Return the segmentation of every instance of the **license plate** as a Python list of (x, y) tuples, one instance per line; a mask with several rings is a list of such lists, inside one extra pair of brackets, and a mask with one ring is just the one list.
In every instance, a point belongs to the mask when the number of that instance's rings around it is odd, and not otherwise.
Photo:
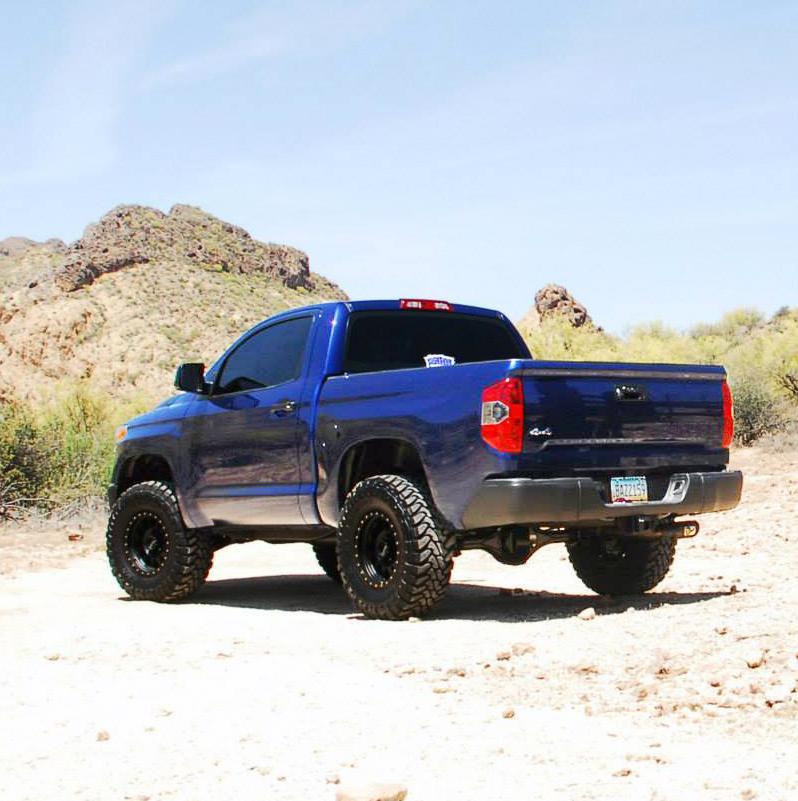
[(631, 477), (612, 477), (610, 480), (610, 489), (611, 501), (614, 503), (625, 503), (648, 502), (648, 491), (646, 478), (643, 476), (633, 476)]

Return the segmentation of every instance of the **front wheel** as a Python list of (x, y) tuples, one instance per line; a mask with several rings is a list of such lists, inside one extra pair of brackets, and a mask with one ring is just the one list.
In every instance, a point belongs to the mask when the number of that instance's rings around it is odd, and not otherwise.
[(356, 485), (345, 500), (338, 530), (338, 565), (344, 587), (355, 607), (367, 617), (379, 619), (400, 620), (424, 614), (433, 608), (442, 598), (450, 578), (453, 554), (453, 540), (447, 536), (436, 519), (431, 502), (416, 484), (400, 475), (382, 475), (365, 479)]
[(587, 587), (600, 595), (630, 595), (641, 594), (653, 588), (664, 578), (671, 566), (675, 555), (676, 540), (667, 536), (659, 539), (639, 539), (616, 537), (605, 537), (601, 534), (595, 534), (566, 544), (569, 558), (578, 576)]
[(106, 537), (107, 554), (113, 574), (122, 588), (135, 600), (174, 601), (183, 599), (198, 589), (204, 582), (211, 567), (213, 551), (210, 541), (200, 533), (184, 526), (172, 485), (157, 481), (149, 481), (132, 486), (122, 494), (114, 505), (109, 520)]

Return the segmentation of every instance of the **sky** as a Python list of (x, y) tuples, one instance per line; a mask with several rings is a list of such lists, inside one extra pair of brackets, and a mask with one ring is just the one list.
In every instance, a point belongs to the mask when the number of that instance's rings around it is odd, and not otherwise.
[(167, 210), (175, 203), (190, 203), (246, 228), (258, 239), (289, 244), (309, 252), (312, 268), (340, 284), (353, 297), (429, 297), (498, 308), (517, 320), (545, 283), (562, 283), (587, 306), (595, 321), (616, 334), (652, 319), (683, 329), (742, 305), (769, 313), (798, 299), (798, 2), (762, 0), (596, 2), (352, 0), (269, 2), (161, 0), (45, 0), (27, 4), (0, 0), (3, 23), (0, 93), (0, 236), (77, 239), (85, 226), (119, 203), (139, 203)]

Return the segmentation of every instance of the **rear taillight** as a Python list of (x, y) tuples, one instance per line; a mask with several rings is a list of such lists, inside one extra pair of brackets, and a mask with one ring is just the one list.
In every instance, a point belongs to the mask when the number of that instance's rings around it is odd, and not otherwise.
[(524, 409), (523, 387), (522, 380), (516, 377), (510, 377), (484, 388), (482, 395), (481, 420), (481, 436), (487, 444), (500, 451), (507, 453), (520, 453), (523, 447)]
[(418, 299), (402, 299), (400, 302), (400, 309), (428, 310), (429, 311), (452, 311), (451, 305), (447, 302), (438, 300)]
[(728, 383), (724, 380), (722, 384), (722, 402), (723, 422), (722, 439), (721, 446), (724, 448), (729, 448), (732, 442), (734, 434), (734, 422), (733, 399)]

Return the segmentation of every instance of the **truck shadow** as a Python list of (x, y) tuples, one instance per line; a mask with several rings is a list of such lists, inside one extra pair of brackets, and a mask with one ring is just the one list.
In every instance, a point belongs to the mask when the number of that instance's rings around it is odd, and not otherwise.
[[(538, 622), (576, 616), (586, 608), (593, 607), (598, 616), (623, 613), (630, 609), (645, 610), (668, 606), (699, 603), (731, 594), (728, 590), (686, 593), (664, 592), (610, 599), (590, 594), (565, 594), (540, 591), (514, 590), (493, 586), (458, 582), (450, 585), (443, 601), (428, 620), (489, 620), (503, 622)], [(273, 576), (209, 581), (188, 603), (291, 612), (300, 611), (336, 615), (354, 615), (351, 604), (341, 588), (322, 575), (279, 575)]]

